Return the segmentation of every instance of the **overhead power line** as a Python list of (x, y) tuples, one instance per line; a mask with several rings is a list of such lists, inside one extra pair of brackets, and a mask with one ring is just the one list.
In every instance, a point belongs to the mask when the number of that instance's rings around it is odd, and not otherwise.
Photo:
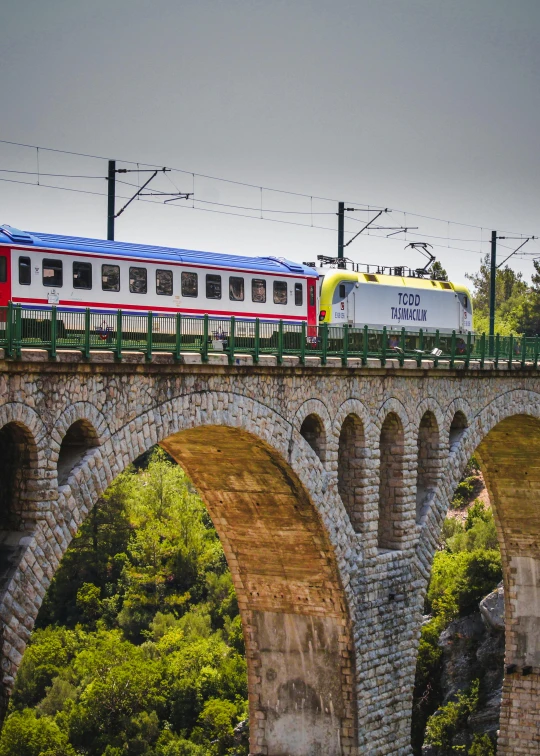
[[(338, 203), (337, 199), (270, 187), (195, 172), (180, 168), (170, 166), (170, 172), (181, 173), (188, 176), (211, 180), (264, 191), (329, 202)], [(36, 150), (37, 154), (41, 151), (105, 161), (109, 159), (102, 156), (23, 143), (7, 140), (0, 140), (0, 144), (3, 144)], [(396, 212), (403, 213), (417, 218), (477, 229), (483, 231), (488, 227), (463, 222), (440, 218), (404, 210), (399, 208), (388, 208)], [(353, 201), (349, 203), (374, 212), (387, 209), (381, 205), (376, 205)], [(161, 169), (160, 165), (148, 163), (138, 163), (134, 161), (122, 159), (118, 161), (129, 165), (140, 166), (154, 170)], [(506, 230), (499, 233), (512, 234), (520, 234), (522, 238), (532, 238), (533, 234)]]

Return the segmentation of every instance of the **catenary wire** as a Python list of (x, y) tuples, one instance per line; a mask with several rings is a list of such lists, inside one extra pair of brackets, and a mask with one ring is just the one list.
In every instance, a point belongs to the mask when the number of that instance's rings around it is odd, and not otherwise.
[[(243, 186), (272, 192), (304, 197), (308, 199), (313, 198), (321, 201), (338, 202), (335, 198), (324, 197), (286, 190), (273, 188), (255, 184), (198, 173), (184, 169), (171, 167), (171, 171), (199, 177), (211, 180)], [(0, 144), (5, 144), (29, 149), (33, 149), (99, 160), (108, 160), (104, 157), (90, 154), (33, 145), (7, 140), (0, 140)], [(445, 219), (407, 211), (397, 208), (389, 208), (396, 212), (406, 213), (410, 216), (429, 220), (472, 228), (484, 229), (484, 226)], [(350, 201), (346, 204), (357, 205), (364, 208), (375, 210), (386, 209), (381, 205), (376, 205)], [(133, 165), (146, 166), (150, 168), (161, 168), (161, 165), (146, 163), (139, 163), (129, 160), (117, 160), (117, 162)], [(514, 234), (519, 234), (519, 232), (504, 230), (499, 233)], [(524, 236), (531, 236), (537, 234), (520, 234)]]

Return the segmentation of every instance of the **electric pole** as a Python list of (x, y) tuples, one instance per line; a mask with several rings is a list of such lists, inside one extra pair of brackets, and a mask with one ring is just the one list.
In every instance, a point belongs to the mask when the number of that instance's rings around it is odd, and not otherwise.
[(496, 294), (496, 270), (497, 272), (496, 259), (497, 233), (496, 231), (492, 231), (491, 240), (491, 263), (490, 286), (489, 313), (489, 331), (490, 349), (493, 342), (495, 327), (495, 316)]
[[(344, 259), (344, 222), (345, 202), (339, 202), (338, 205), (338, 256), (337, 254), (338, 261)], [(341, 267), (343, 265), (338, 262), (338, 267)]]
[(108, 211), (107, 234), (107, 240), (114, 240), (115, 212), (115, 188), (116, 166), (116, 160), (108, 160)]

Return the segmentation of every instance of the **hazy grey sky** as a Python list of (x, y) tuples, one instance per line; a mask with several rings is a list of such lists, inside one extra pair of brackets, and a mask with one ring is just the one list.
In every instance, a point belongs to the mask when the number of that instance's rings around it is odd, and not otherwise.
[[(2, 139), (167, 166), (308, 194), (378, 205), (484, 226), (486, 232), (391, 213), (383, 225), (420, 225), (419, 231), (442, 237), (440, 244), (487, 251), (488, 244), (447, 242), (446, 238), (487, 239), (491, 228), (539, 234), (540, 0), (319, 0), (199, 2), (123, 0), (4, 0), (1, 7), (0, 90)], [(138, 202), (117, 221), (117, 238), (218, 251), (282, 255), (301, 260), (313, 259), (317, 253), (336, 254), (336, 233)], [(96, 236), (106, 235), (106, 198), (0, 182), (1, 222), (30, 229)], [(366, 235), (346, 250), (354, 260), (419, 264), (419, 258), (403, 251), (406, 241), (382, 241)], [(260, 191), (200, 181), (194, 195), (201, 200), (252, 207), (260, 204)], [(40, 153), (40, 171), (105, 176), (105, 163)], [(479, 254), (437, 248), (438, 257), (456, 279), (478, 266)], [(0, 145), (0, 169), (36, 170), (36, 153)], [(310, 201), (263, 193), (263, 207), (309, 211)], [(105, 192), (105, 181), (69, 181), (70, 186)], [(172, 177), (178, 187), (191, 192), (191, 175)], [(334, 203), (314, 203), (316, 212), (335, 212)], [(313, 216), (317, 225), (335, 225), (334, 216)], [(514, 267), (530, 272), (530, 262), (517, 260)], [(173, 187), (163, 178), (157, 187)], [(310, 224), (310, 215), (294, 217)], [(349, 231), (359, 224), (347, 221)]]

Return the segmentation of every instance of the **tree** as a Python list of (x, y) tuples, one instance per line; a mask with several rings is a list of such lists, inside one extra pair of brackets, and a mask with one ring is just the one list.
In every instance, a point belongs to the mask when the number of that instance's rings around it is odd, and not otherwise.
[(51, 717), (46, 716), (38, 717), (34, 710), (26, 709), (21, 712), (15, 712), (9, 716), (4, 725), (0, 738), (0, 756), (44, 756), (44, 754), (58, 756), (76, 756), (76, 752), (69, 742), (67, 735), (62, 731)]
[(429, 270), (430, 279), (434, 280), (447, 281), (448, 277), (447, 271), (444, 269), (439, 261), (434, 261), (432, 265)]

